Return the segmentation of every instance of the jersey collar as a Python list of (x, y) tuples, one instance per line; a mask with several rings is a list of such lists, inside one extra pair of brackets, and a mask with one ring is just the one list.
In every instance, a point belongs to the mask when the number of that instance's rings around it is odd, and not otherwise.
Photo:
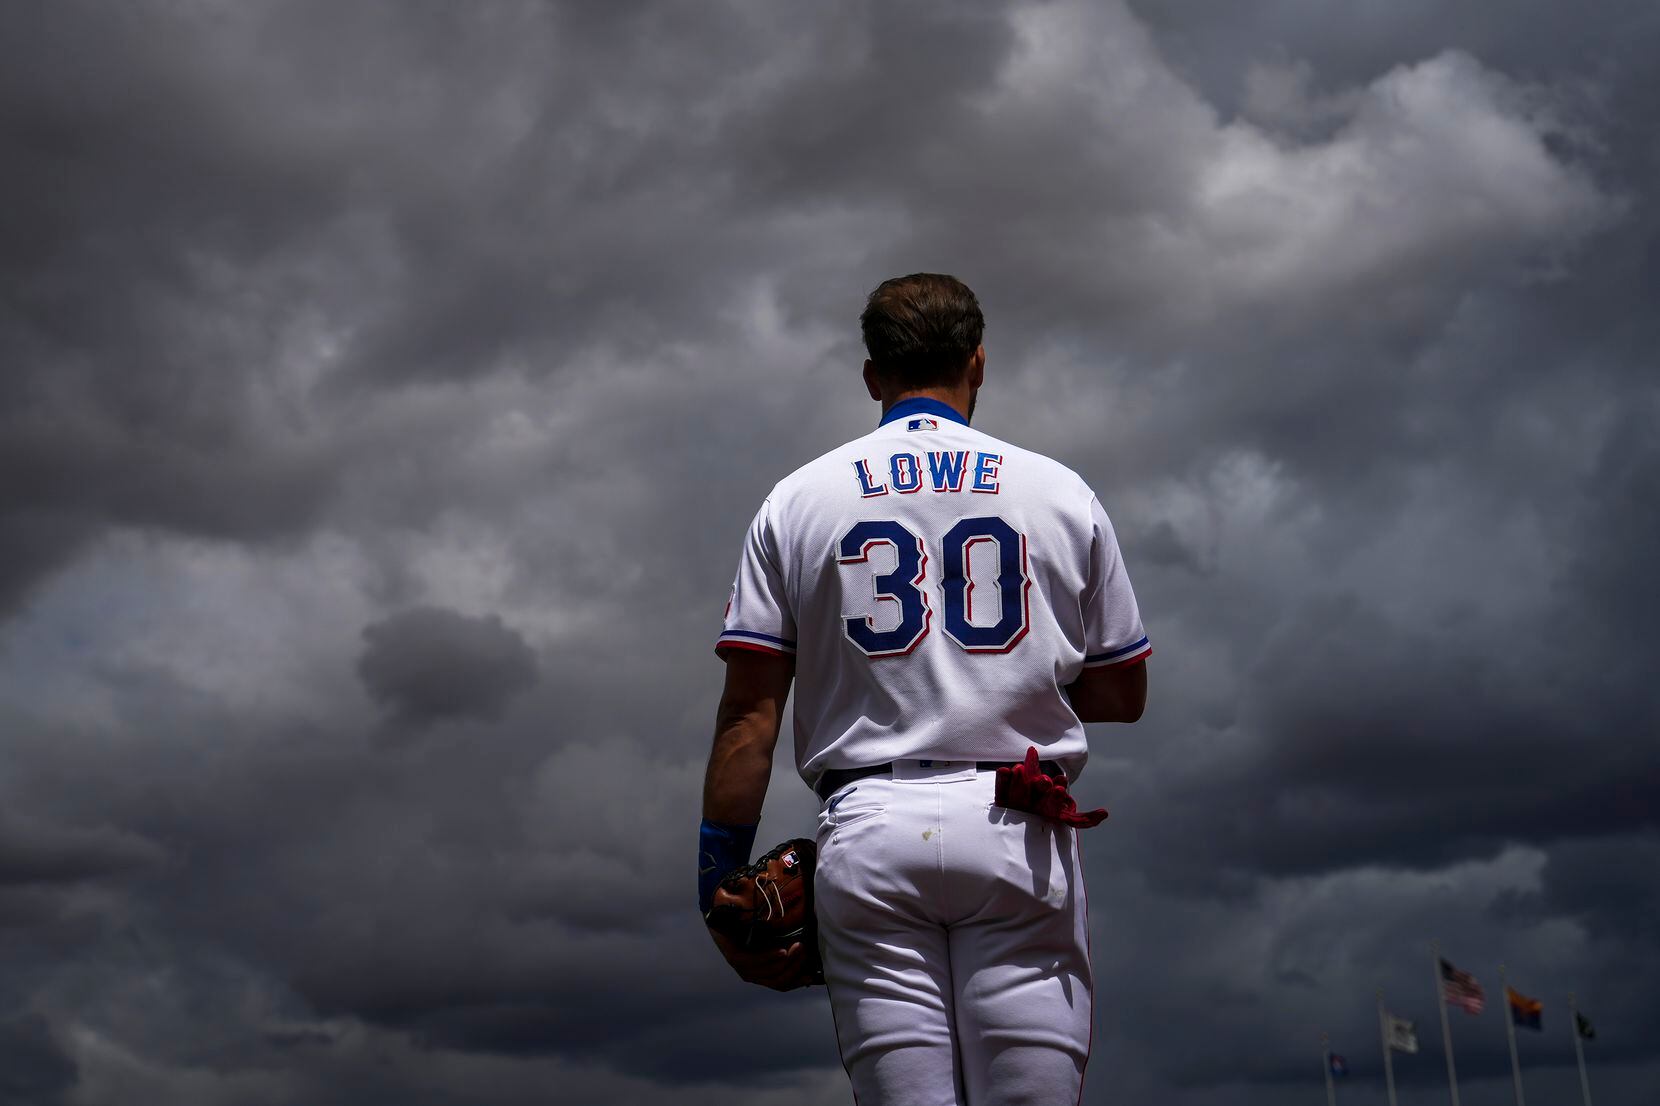
[(960, 412), (941, 401), (925, 396), (916, 396), (895, 403), (882, 417), (878, 425), (886, 425), (897, 420), (922, 415), (932, 415), (968, 426), (968, 421)]

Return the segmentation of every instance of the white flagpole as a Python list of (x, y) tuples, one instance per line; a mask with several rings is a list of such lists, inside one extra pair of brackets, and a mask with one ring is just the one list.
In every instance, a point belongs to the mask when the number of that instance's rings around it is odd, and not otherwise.
[(1505, 966), (1501, 963), (1499, 967), (1500, 989), (1504, 996), (1504, 1013), (1503, 1018), (1507, 1032), (1507, 1038), (1512, 1067), (1516, 1106), (1525, 1106), (1522, 1082), (1520, 1074), (1513, 1015), (1510, 1004)]
[(1397, 1101), (1392, 1068), (1392, 1051), (1387, 1016), (1384, 1005), (1382, 989), (1378, 993), (1378, 1016), (1382, 1041), (1388, 1100), (1388, 1106), (1397, 1106)]
[(1584, 1106), (1592, 1106), (1579, 1025), (1579, 1020), (1574, 993), (1569, 993), (1568, 1000), (1570, 1028), (1573, 1037), (1583, 1098)]
[(1437, 941), (1431, 943), (1432, 961), (1435, 983), (1435, 992), (1443, 1031), (1444, 1047), (1452, 1106), (1460, 1106), (1455, 1067), (1440, 961), (1439, 945)]
[(1335, 1093), (1331, 1062), (1331, 1053), (1329, 1047), (1329, 1036), (1322, 1031), (1321, 1037), (1324, 1060), (1326, 1089), (1328, 1106), (1335, 1106)]

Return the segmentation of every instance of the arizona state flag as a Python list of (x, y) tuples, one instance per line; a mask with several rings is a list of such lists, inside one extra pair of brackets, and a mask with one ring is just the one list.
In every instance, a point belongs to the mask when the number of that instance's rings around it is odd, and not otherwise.
[(1542, 1001), (1525, 996), (1507, 986), (1505, 990), (1507, 1001), (1513, 1021), (1516, 1026), (1542, 1032)]

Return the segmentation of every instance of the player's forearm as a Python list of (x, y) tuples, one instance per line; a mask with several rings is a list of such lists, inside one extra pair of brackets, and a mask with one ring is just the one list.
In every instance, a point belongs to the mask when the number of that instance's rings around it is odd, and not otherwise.
[(766, 709), (731, 715), (728, 703), (723, 700), (721, 716), (705, 779), (703, 817), (699, 832), (698, 865), (699, 912), (708, 915), (717, 885), (727, 873), (748, 863), (770, 773), (772, 750), (777, 734), (776, 711), (769, 726)]
[(771, 772), (772, 759), (793, 675), (793, 658), (742, 650), (728, 653), (726, 678), (716, 719), (715, 736), (705, 777), (703, 818), (728, 825), (752, 825), (758, 822)]
[(723, 718), (717, 733), (706, 772), (703, 801), (703, 817), (721, 823), (748, 825), (759, 821), (770, 776), (778, 729), (777, 715), (759, 709), (730, 719)]
[(1133, 723), (1140, 718), (1145, 708), (1147, 696), (1146, 662), (1138, 661), (1124, 666), (1086, 669), (1080, 679), (1066, 688), (1068, 699), (1081, 721)]
[(1122, 702), (1115, 698), (1088, 697), (1072, 696), (1071, 700), (1075, 712), (1081, 721), (1087, 723), (1115, 722), (1120, 723), (1133, 723), (1141, 717), (1142, 710)]
[(748, 862), (768, 783), (783, 710), (793, 678), (794, 661), (790, 656), (736, 649), (726, 655), (727, 673), (716, 721), (715, 736), (705, 777), (702, 823), (699, 832), (698, 878), (700, 911), (708, 914), (716, 886), (724, 875)]

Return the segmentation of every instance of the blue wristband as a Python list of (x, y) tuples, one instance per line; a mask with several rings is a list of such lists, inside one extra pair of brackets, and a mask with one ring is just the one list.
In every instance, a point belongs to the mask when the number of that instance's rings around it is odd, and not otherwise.
[(699, 832), (698, 879), (698, 897), (700, 913), (707, 914), (710, 910), (715, 889), (726, 874), (749, 863), (758, 825), (732, 825), (703, 819)]

